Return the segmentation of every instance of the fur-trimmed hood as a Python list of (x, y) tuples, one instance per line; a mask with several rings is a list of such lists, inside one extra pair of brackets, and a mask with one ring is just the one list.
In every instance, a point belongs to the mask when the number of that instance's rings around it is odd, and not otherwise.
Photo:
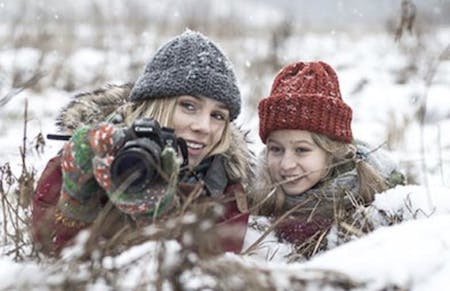
[(103, 88), (97, 89), (93, 91), (81, 93), (74, 96), (69, 104), (62, 109), (57, 117), (56, 125), (57, 125), (59, 131), (66, 134), (73, 134), (76, 129), (88, 125), (94, 124), (100, 122), (105, 121), (107, 117), (119, 107), (127, 102), (128, 97), (134, 84), (128, 83), (121, 85), (108, 85)]
[[(63, 108), (57, 117), (56, 125), (61, 133), (68, 134), (72, 134), (78, 128), (104, 121), (118, 108), (128, 102), (129, 95), (133, 86), (132, 82), (121, 85), (111, 85), (89, 92), (82, 93), (75, 95), (69, 104)], [(225, 166), (228, 175), (231, 180), (241, 180), (246, 186), (250, 186), (250, 182), (253, 178), (253, 167), (254, 155), (248, 148), (248, 134), (244, 132), (233, 123), (231, 123), (232, 142), (230, 147), (224, 154), (228, 162)]]

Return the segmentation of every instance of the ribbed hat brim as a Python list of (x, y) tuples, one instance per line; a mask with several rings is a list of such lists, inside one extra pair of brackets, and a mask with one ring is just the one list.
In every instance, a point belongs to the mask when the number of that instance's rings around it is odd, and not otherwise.
[[(241, 105), (240, 101), (241, 99), (240, 92), (235, 81), (225, 75), (217, 73), (217, 71), (203, 68), (199, 69), (188, 67), (190, 68), (175, 68), (163, 71), (144, 73), (136, 82), (130, 94), (130, 101), (146, 100), (154, 98), (160, 98), (185, 95), (198, 96), (211, 98), (225, 104), (230, 112), (230, 119), (233, 120), (239, 115)], [(226, 92), (222, 88), (227, 88)], [(202, 80), (201, 82), (196, 80)]]
[(330, 97), (319, 94), (290, 94), (288, 95), (276, 95), (270, 96), (261, 100), (258, 106), (260, 123), (259, 132), (262, 142), (266, 143), (267, 138), (271, 131), (283, 129), (299, 129), (326, 135), (332, 139), (345, 142), (352, 142), (352, 136), (351, 124), (352, 116), (352, 109), (345, 103), (335, 97)]

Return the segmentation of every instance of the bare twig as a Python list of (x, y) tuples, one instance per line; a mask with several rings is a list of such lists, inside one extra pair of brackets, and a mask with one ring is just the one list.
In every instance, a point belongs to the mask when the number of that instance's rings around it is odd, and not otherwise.
[(45, 74), (41, 72), (36, 72), (30, 79), (26, 81), (22, 84), (15, 90), (9, 93), (5, 96), (0, 99), (0, 107), (1, 107), (7, 104), (12, 98), (20, 93), (27, 88), (31, 87), (32, 86), (38, 82), (39, 80), (45, 76)]
[(246, 255), (255, 250), (256, 248), (264, 239), (266, 237), (269, 235), (271, 231), (273, 231), (278, 224), (291, 214), (305, 205), (308, 201), (307, 201), (300, 203), (286, 212), (282, 215), (276, 219), (274, 223), (270, 225), (270, 226), (253, 244), (248, 247), (245, 251), (241, 252), (242, 255)]
[(396, 30), (395, 35), (395, 41), (399, 40), (402, 36), (404, 31), (406, 31), (405, 30), (412, 34), (412, 29), (415, 21), (416, 13), (416, 7), (414, 3), (410, 0), (402, 0), (401, 5), (401, 11), (400, 22)]

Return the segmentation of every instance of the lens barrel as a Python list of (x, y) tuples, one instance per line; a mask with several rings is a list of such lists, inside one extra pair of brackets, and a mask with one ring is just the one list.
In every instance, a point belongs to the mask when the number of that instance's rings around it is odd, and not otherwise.
[(132, 192), (134, 193), (142, 191), (152, 183), (156, 179), (159, 177), (159, 170), (161, 166), (160, 161), (161, 148), (157, 143), (147, 138), (140, 138), (127, 142), (116, 156), (111, 166), (111, 179), (116, 189), (123, 189), (122, 191)]

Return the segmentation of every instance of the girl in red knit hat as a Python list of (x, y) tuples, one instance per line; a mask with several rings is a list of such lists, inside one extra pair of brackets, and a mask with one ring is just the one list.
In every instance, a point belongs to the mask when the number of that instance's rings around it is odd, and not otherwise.
[(258, 170), (259, 182), (256, 190), (251, 197), (256, 214), (271, 216), (278, 220), (275, 229), (278, 237), (294, 244), (307, 256), (311, 255), (326, 244), (325, 235), (335, 221), (351, 214), (359, 205), (366, 206), (372, 202), (375, 194), (404, 182), (404, 177), (396, 169), (395, 165), (378, 150), (370, 148), (364, 144), (353, 140), (351, 126), (352, 110), (342, 99), (336, 73), (327, 63), (319, 62), (300, 62), (291, 64), (282, 69), (274, 79), (270, 96), (261, 100), (258, 106), (260, 122), (259, 133), (262, 141), (266, 146), (263, 152), (263, 158)]

